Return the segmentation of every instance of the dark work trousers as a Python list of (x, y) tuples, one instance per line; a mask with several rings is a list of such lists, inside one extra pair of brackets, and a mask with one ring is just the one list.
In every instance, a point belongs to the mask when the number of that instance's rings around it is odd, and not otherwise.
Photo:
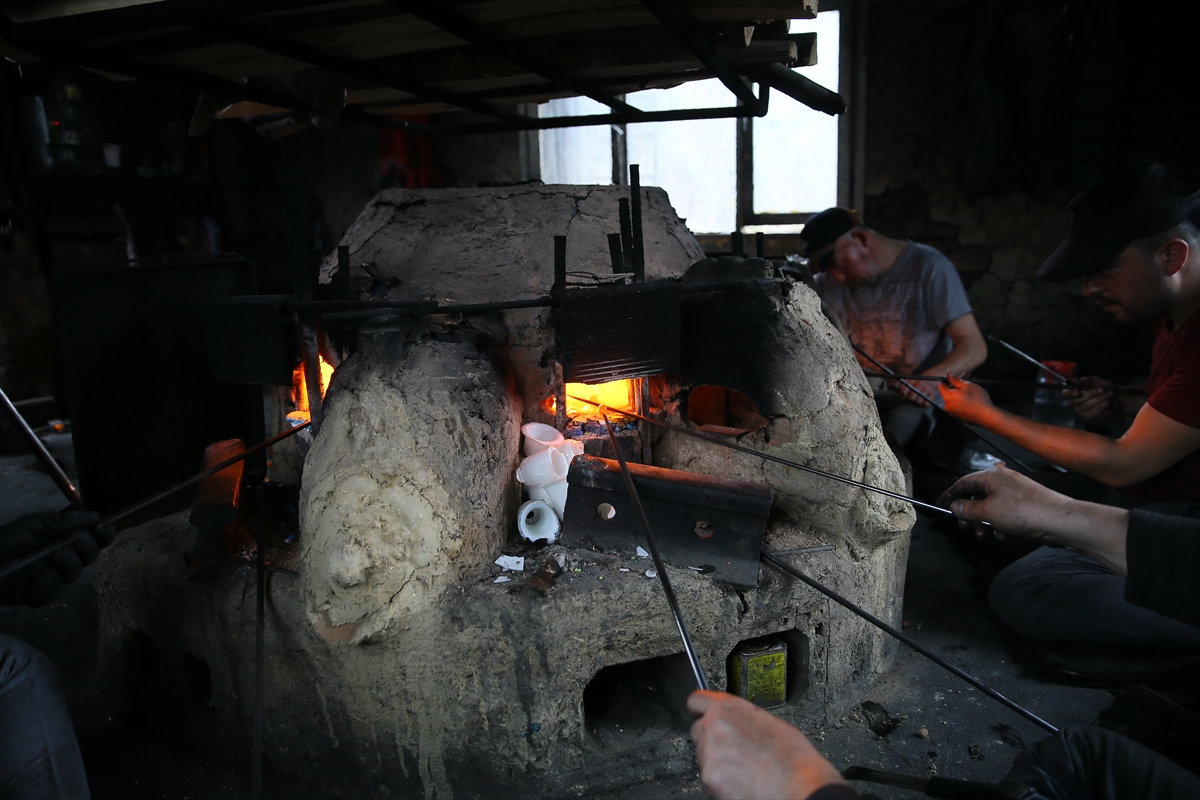
[(994, 580), (989, 590), (989, 605), (1000, 620), (1024, 636), (1038, 641), (1086, 643), (1191, 649), (1200, 649), (1200, 629), (1132, 604), (1124, 599), (1126, 581), (1088, 557), (1062, 548), (1041, 547), (1008, 566)]
[[(1040, 641), (1123, 645), (1188, 649), (1200, 649), (1200, 629), (1147, 609), (1133, 605), (1124, 599), (1126, 581), (1088, 557), (1062, 548), (1042, 547), (1012, 563), (997, 575), (989, 590), (989, 604), (994, 613), (1007, 625), (1026, 637)], [(1197, 505), (1182, 503), (1156, 503), (1142, 506), (1146, 511), (1183, 516), (1196, 516)]]
[(1111, 731), (1091, 726), (1067, 726), (1051, 737), (1030, 747), (1017, 758), (1008, 774), (1001, 783), (1035, 790), (1039, 800), (1193, 800), (1200, 797), (1200, 778), (1172, 761), (1137, 743)]
[(85, 771), (73, 727), (68, 712), (60, 675), (48, 658), (35, 648), (10, 636), (0, 634), (0, 796), (6, 800), (73, 800), (90, 797)]

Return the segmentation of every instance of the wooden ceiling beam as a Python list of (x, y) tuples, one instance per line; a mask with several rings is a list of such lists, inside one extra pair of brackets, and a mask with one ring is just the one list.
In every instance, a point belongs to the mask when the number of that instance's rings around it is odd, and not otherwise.
[(387, 0), (391, 5), (402, 11), (421, 18), (485, 51), (510, 62), (544, 78), (557, 87), (571, 90), (607, 106), (615, 111), (635, 118), (641, 116), (642, 112), (613, 96), (522, 49), (499, 38), (480, 27), (434, 3), (399, 0)]
[(439, 102), (501, 119), (512, 119), (518, 115), (482, 101), (471, 99), (460, 94), (410, 79), (403, 78), (368, 61), (355, 61), (321, 51), (283, 36), (271, 34), (234, 21), (225, 20), (220, 22), (201, 22), (196, 24), (211, 33), (221, 35), (279, 55), (366, 82), (397, 89), (425, 100)]

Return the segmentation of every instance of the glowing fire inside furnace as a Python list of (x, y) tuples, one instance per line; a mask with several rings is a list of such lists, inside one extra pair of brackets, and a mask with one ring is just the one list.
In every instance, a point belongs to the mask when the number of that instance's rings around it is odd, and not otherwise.
[[(581, 383), (565, 383), (566, 403), (566, 415), (568, 419), (600, 419), (598, 407), (582, 400), (605, 405), (615, 411), (635, 411), (636, 380), (628, 379), (592, 385)], [(551, 396), (543, 406), (552, 414), (556, 409), (555, 399)]]
[[(311, 418), (303, 361), (294, 370), (293, 377), (292, 400), (296, 410), (290, 414), (288, 418), (301, 418), (306, 420)], [(319, 357), (320, 377), (320, 391), (322, 398), (325, 396), (335, 368), (322, 357)]]

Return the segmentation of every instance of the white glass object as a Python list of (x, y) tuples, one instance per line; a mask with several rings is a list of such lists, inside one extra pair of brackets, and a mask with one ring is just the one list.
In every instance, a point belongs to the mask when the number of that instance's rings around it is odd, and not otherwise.
[(561, 527), (558, 515), (553, 511), (547, 503), (541, 500), (531, 500), (522, 504), (518, 511), (518, 529), (521, 536), (525, 539), (532, 542), (543, 540), (548, 544), (553, 544), (557, 539)]
[(526, 456), (531, 456), (548, 448), (558, 446), (563, 443), (564, 437), (557, 429), (550, 425), (535, 422), (523, 425), (521, 431), (525, 438), (524, 443), (524, 452)]

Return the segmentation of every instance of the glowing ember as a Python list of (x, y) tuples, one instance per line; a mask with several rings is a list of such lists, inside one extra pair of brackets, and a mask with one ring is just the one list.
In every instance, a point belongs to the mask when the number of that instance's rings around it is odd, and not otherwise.
[[(635, 410), (635, 380), (619, 380), (600, 384), (592, 385), (581, 383), (567, 383), (565, 388), (566, 398), (566, 414), (569, 419), (600, 419), (599, 411), (596, 406), (573, 399), (574, 397), (605, 405), (615, 410)], [(555, 410), (554, 401), (552, 397), (547, 408), (551, 411)]]
[[(296, 410), (294, 414), (302, 414), (305, 420), (309, 418), (309, 406), (304, 366), (302, 361), (295, 369), (293, 373), (293, 381), (292, 400)], [(322, 399), (325, 395), (335, 368), (322, 357), (319, 357), (320, 373), (320, 388)]]

